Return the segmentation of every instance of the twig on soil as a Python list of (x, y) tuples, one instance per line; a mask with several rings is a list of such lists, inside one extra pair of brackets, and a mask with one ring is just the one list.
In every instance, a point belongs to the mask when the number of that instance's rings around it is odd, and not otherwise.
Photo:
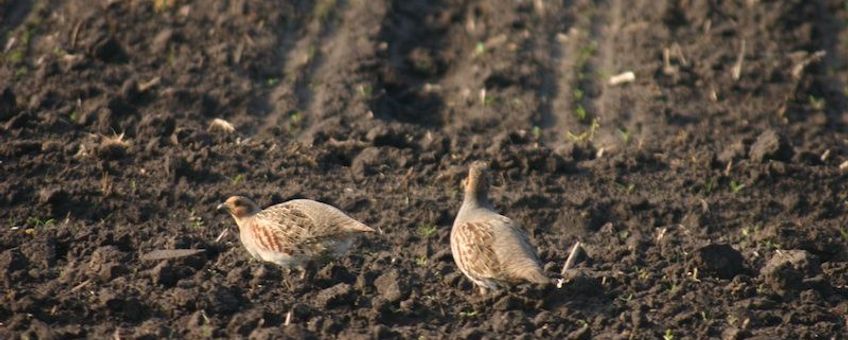
[(663, 73), (666, 75), (673, 75), (677, 73), (678, 73), (678, 68), (672, 65), (671, 66), (670, 57), (670, 49), (668, 48), (664, 48), (663, 51)]
[(574, 266), (577, 256), (578, 252), (582, 249), (582, 245), (579, 241), (575, 243), (575, 244), (572, 248), (572, 249), (565, 263), (561, 272), (563, 276), (567, 270)]
[(228, 234), (229, 230), (230, 229), (224, 229), (217, 237), (215, 240), (216, 243), (218, 243)]
[(738, 81), (740, 79), (743, 66), (745, 52), (746, 50), (746, 40), (742, 39), (741, 42), (741, 47), (735, 63), (731, 70), (731, 74), (734, 81)]
[(145, 254), (141, 256), (141, 260), (150, 261), (170, 259), (191, 256), (205, 251), (205, 249), (162, 249), (158, 250), (154, 250)]
[(800, 61), (793, 66), (791, 73), (794, 79), (798, 80), (802, 76), (805, 69), (811, 63), (820, 61), (826, 55), (826, 51), (820, 50), (805, 58)]
[(707, 201), (702, 198), (699, 198), (701, 205), (703, 214), (704, 213), (708, 213), (709, 211), (709, 205)]
[(635, 76), (634, 72), (630, 71), (627, 71), (613, 76), (609, 78), (609, 85), (614, 86), (621, 84), (628, 83), (635, 81)]
[(146, 82), (142, 83), (138, 85), (138, 90), (141, 92), (145, 92), (151, 88), (157, 86), (161, 81), (161, 77), (157, 76)]
[(844, 172), (848, 172), (848, 160), (845, 161), (839, 165), (839, 167), (840, 171)]
[(77, 285), (73, 287), (70, 291), (72, 293), (79, 290), (83, 288), (91, 282), (91, 279), (88, 279)]
[(830, 149), (826, 149), (820, 157), (820, 159), (822, 162), (826, 162), (829, 158), (831, 151)]
[[(566, 272), (572, 267), (573, 267), (576, 261), (577, 255), (582, 248), (582, 244), (578, 240), (572, 248), (568, 257), (561, 271), (561, 276), (565, 276)], [(557, 282), (557, 288), (562, 288), (565, 282), (565, 278), (560, 278)]]
[(3, 50), (3, 53), (8, 53), (14, 46), (17, 40), (17, 38), (15, 37), (11, 37), (7, 42)]
[(78, 21), (76, 25), (75, 25), (71, 35), (71, 42), (70, 47), (71, 49), (75, 49), (78, 38), (79, 32), (83, 23), (82, 21)]
[(680, 65), (685, 66), (683, 67), (689, 66), (688, 60), (687, 59), (683, 53), (682, 49), (678, 43), (673, 43), (671, 47), (671, 52), (673, 52), (676, 56)]
[(663, 239), (668, 229), (667, 227), (660, 228), (657, 236), (656, 241), (659, 242)]
[(289, 311), (286, 315), (284, 323), (284, 326), (289, 326), (291, 323), (292, 315), (292, 311)]
[(245, 44), (242, 40), (236, 48), (233, 55), (233, 61), (236, 65), (240, 64), (241, 59), (244, 51), (245, 45)]
[(236, 130), (233, 125), (227, 121), (219, 118), (215, 118), (209, 123), (208, 131), (212, 132), (217, 131), (227, 133), (227, 134), (232, 133)]

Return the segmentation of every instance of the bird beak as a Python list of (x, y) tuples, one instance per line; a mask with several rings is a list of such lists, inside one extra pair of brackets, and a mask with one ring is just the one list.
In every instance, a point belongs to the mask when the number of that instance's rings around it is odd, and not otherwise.
[(229, 211), (229, 209), (225, 203), (224, 203), (217, 205), (216, 210), (221, 213), (228, 213)]

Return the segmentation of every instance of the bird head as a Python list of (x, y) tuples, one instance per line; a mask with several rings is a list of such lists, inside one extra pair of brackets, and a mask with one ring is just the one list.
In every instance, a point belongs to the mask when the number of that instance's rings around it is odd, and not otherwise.
[(226, 212), (236, 218), (243, 218), (254, 214), (260, 211), (260, 210), (256, 203), (248, 198), (241, 196), (231, 196), (224, 203), (217, 205), (217, 210), (220, 212)]
[(470, 194), (481, 199), (485, 199), (487, 194), (489, 185), (487, 176), (488, 164), (482, 161), (474, 161), (469, 167), (468, 175), (464, 182), (466, 195)]

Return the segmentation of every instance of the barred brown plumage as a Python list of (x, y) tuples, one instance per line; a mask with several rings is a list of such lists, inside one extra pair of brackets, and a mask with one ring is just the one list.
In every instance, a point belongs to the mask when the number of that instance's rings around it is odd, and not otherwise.
[(527, 236), (514, 221), (495, 212), (488, 200), (487, 164), (483, 162), (474, 162), (469, 168), (469, 173), (465, 183), (465, 198), (452, 227), (450, 240), (453, 257), (460, 270), (474, 283), (480, 287), (480, 291), (485, 294), (486, 290), (522, 282), (546, 284), (551, 281), (543, 272), (539, 259)]
[(264, 261), (271, 262), (286, 268), (301, 267), (309, 260), (326, 256), (336, 257), (345, 254), (352, 244), (354, 235), (364, 232), (374, 232), (375, 230), (349, 216), (335, 207), (316, 201), (304, 199), (297, 199), (274, 205), (262, 210), (250, 199), (240, 196), (234, 196), (227, 199), (225, 203), (219, 205), (217, 209), (228, 212), (235, 220), (240, 232), (240, 239), (246, 249), (254, 258)]

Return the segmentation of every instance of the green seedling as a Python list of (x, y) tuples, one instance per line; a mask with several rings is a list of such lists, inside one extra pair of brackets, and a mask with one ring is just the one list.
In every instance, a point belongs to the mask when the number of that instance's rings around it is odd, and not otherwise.
[(31, 226), (33, 228), (45, 227), (53, 225), (56, 221), (52, 218), (47, 218), (29, 217), (27, 220), (26, 224)]
[(438, 230), (436, 226), (431, 224), (426, 224), (424, 225), (420, 225), (418, 228), (418, 234), (421, 238), (425, 239), (429, 239), (437, 234)]
[(626, 296), (620, 296), (616, 298), (626, 303), (628, 303), (632, 300), (634, 296), (633, 293), (630, 293), (630, 294), (625, 297)]
[(823, 98), (819, 98), (812, 95), (810, 95), (808, 99), (810, 107), (817, 111), (822, 111), (825, 109), (826, 105), (826, 100)]
[(371, 85), (360, 85), (358, 88), (359, 94), (364, 97), (371, 97), (372, 93), (373, 93), (373, 89)]
[(579, 121), (584, 121), (588, 117), (588, 113), (586, 110), (583, 106), (583, 105), (578, 104), (574, 112)]
[(470, 311), (464, 311), (460, 312), (460, 316), (463, 317), (473, 317), (478, 315), (479, 313), (478, 311), (474, 310)]
[(493, 95), (490, 94), (485, 96), (483, 102), (484, 106), (489, 106), (493, 104), (497, 101), (497, 97)]
[(625, 129), (618, 129), (619, 136), (620, 136), (624, 144), (629, 144), (629, 143), (631, 136), (630, 132)]
[(298, 111), (292, 111), (289, 115), (289, 121), (294, 124), (296, 125), (300, 123), (302, 120), (303, 119), (302, 114)]
[(17, 49), (19, 50), (14, 50), (8, 53), (6, 58), (9, 62), (13, 64), (17, 64), (22, 62), (24, 58), (24, 51), (21, 49)]
[(614, 182), (615, 185), (622, 189), (627, 193), (629, 194), (633, 192), (635, 189), (635, 183), (624, 183)]
[(196, 215), (196, 213), (192, 210), (190, 213), (189, 221), (192, 227), (196, 229), (203, 228), (204, 224), (202, 217)]
[(480, 55), (486, 52), (486, 47), (484, 43), (482, 42), (478, 42), (475, 47), (474, 53), (475, 57), (476, 55)]
[(674, 340), (674, 336), (671, 330), (672, 329), (666, 329), (664, 336), (663, 334), (663, 339), (666, 340)]
[(729, 185), (732, 193), (735, 194), (741, 191), (746, 185), (738, 182), (734, 180), (732, 180)]
[(584, 97), (584, 93), (581, 89), (577, 88), (579, 89), (574, 89), (572, 93), (572, 99), (576, 102), (577, 102), (581, 101)]
[(422, 256), (417, 257), (415, 260), (416, 265), (420, 267), (426, 267), (428, 263), (429, 262), (427, 257), (422, 255)]
[(597, 49), (597, 44), (593, 41), (588, 44), (588, 45), (584, 46), (579, 50), (577, 59), (577, 63), (580, 68), (584, 66), (595, 53)]
[(577, 135), (573, 134), (570, 130), (566, 132), (566, 137), (574, 142), (582, 142), (594, 139), (593, 138), (600, 126), (597, 120), (593, 119), (589, 129)]
[(708, 178), (704, 184), (704, 191), (706, 194), (710, 194), (715, 188), (716, 184), (716, 180), (713, 178)]
[(534, 126), (531, 131), (532, 134), (535, 139), (539, 139), (541, 137), (542, 131), (541, 133), (541, 128), (538, 126)]
[(230, 179), (232, 183), (232, 184), (237, 185), (243, 182), (245, 178), (243, 174), (239, 174), (231, 178)]

